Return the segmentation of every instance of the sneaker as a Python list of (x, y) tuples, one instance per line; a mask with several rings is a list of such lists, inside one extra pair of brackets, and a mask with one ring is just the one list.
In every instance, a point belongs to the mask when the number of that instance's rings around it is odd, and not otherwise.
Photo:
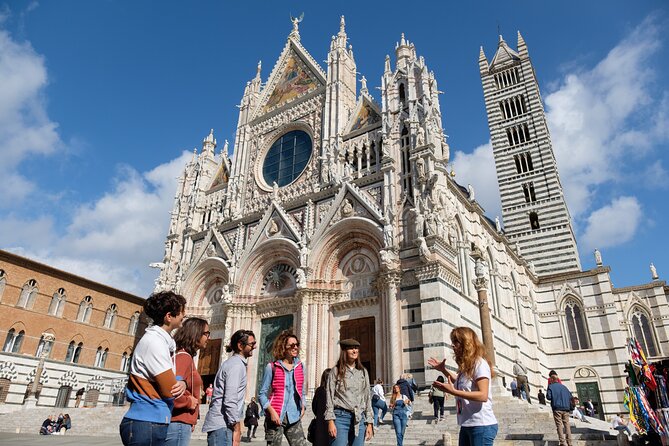
[(379, 420), (378, 423), (380, 425), (384, 424), (384, 421), (383, 420)]

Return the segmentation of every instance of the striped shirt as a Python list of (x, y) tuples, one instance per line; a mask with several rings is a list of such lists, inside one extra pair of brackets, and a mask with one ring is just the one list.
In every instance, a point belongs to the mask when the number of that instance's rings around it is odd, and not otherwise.
[(126, 398), (131, 404), (125, 418), (142, 421), (168, 424), (171, 419), (171, 412), (173, 405), (171, 390), (176, 381), (171, 356), (175, 349), (175, 344), (170, 334), (160, 327), (155, 325), (148, 328), (134, 350), (131, 362), (129, 379), (126, 389)]

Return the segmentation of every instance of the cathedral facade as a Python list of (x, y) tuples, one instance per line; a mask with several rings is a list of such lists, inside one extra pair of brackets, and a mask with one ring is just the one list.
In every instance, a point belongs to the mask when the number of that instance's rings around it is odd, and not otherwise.
[(478, 292), (487, 291), (498, 375), (508, 382), (514, 360), (521, 360), (530, 371), (529, 381), (535, 390), (545, 385), (548, 370), (555, 369), (572, 391), (595, 402), (601, 415), (621, 409), (627, 337), (636, 336), (651, 356), (663, 356), (669, 347), (667, 285), (655, 276), (648, 284), (616, 290), (598, 252), (596, 269), (582, 271), (553, 152), (540, 94), (525, 42), (519, 34), (516, 52), (502, 38), (490, 63), (481, 48), (479, 63), (503, 207), (504, 226), (487, 218), (476, 200), (474, 188), (458, 185), (449, 162), (449, 147), (443, 131), (437, 80), (413, 45), (403, 35), (395, 47), (394, 62), (386, 55), (379, 105), (370, 94), (364, 76), (358, 85), (355, 60), (342, 16), (338, 33), (332, 37), (324, 70), (301, 44), (297, 19), (282, 52), (264, 84), (259, 64), (256, 75), (244, 88), (232, 158), (226, 141), (220, 154), (212, 131), (180, 177), (156, 289), (175, 289), (188, 299), (187, 313), (209, 319), (213, 339), (199, 361), (199, 370), (210, 383), (222, 358), (222, 346), (236, 329), (253, 329), (260, 340), (258, 354), (250, 360), (248, 398), (254, 394), (273, 339), (283, 329), (291, 327), (301, 339), (309, 389), (318, 386), (322, 370), (333, 365), (339, 354), (338, 340), (354, 336), (362, 343), (361, 358), (371, 376), (392, 383), (403, 373), (411, 372), (419, 383), (431, 382), (437, 374), (425, 367), (429, 357), (446, 357), (453, 367), (449, 333), (455, 327), (465, 325), (481, 331)]

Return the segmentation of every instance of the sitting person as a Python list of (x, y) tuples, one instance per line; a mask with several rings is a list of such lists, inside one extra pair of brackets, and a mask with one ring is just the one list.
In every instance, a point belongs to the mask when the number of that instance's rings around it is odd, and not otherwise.
[(64, 435), (67, 431), (71, 429), (71, 419), (69, 415), (70, 414), (65, 414), (59, 425), (58, 432), (60, 435)]
[(53, 421), (53, 417), (51, 414), (49, 417), (44, 420), (40, 429), (40, 435), (48, 435), (52, 433), (52, 428), (51, 426)]
[(620, 432), (624, 431), (630, 436), (632, 435), (627, 422), (623, 419), (624, 415), (622, 414), (615, 414), (612, 420), (612, 428)]
[(579, 404), (579, 400), (577, 397), (573, 397), (572, 400), (572, 404), (573, 410), (571, 416), (583, 422), (588, 423), (590, 422), (585, 418), (584, 412), (580, 405)]

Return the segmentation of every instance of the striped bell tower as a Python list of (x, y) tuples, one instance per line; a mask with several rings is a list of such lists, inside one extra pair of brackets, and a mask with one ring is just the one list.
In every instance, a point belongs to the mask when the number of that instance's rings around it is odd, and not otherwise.
[(532, 263), (538, 275), (549, 275), (563, 272), (580, 270), (580, 262), (570, 216), (564, 197), (538, 84), (524, 39), (518, 31), (517, 51), (512, 50), (500, 35), (497, 51), (489, 64), (481, 46), (479, 65), (501, 199), (505, 233), (512, 243), (517, 243), (521, 255)]

